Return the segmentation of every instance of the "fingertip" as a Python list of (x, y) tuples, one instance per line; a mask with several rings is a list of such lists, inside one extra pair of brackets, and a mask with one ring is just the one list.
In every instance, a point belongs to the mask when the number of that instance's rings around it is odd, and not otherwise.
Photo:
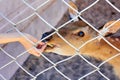
[(38, 51), (33, 51), (31, 54), (37, 57), (40, 57), (40, 53), (36, 52)]
[(40, 55), (41, 54), (38, 53), (34, 54), (36, 57), (40, 57)]
[(47, 43), (41, 42), (38, 44), (45, 45)]

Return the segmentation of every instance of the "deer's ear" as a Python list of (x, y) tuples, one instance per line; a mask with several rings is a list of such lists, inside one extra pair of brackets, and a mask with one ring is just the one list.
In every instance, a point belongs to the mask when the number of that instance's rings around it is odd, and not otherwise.
[[(69, 1), (69, 5), (72, 6), (68, 8), (69, 14), (69, 19), (74, 19), (73, 22), (78, 21), (79, 21), (79, 18), (75, 16), (77, 16), (78, 8), (74, 2), (73, 1)], [(71, 9), (71, 7), (72, 7), (72, 8)], [(76, 13), (76, 11), (77, 11), (77, 12)], [(75, 17), (76, 17), (76, 18), (75, 19)]]
[[(108, 22), (104, 25), (102, 29), (100, 29), (100, 32), (105, 34), (102, 34), (105, 36), (109, 34), (107, 33), (112, 33), (113, 34), (117, 32), (120, 28), (120, 21), (116, 22), (114, 21), (110, 21)], [(104, 33), (104, 31), (105, 31), (105, 32)]]
[[(114, 33), (117, 32), (120, 29), (120, 21), (116, 22), (115, 21), (111, 21), (105, 24), (103, 28), (106, 28), (110, 26), (109, 31), (111, 31), (111, 33)], [(111, 24), (112, 26), (110, 26)], [(113, 25), (112, 24), (113, 24)]]

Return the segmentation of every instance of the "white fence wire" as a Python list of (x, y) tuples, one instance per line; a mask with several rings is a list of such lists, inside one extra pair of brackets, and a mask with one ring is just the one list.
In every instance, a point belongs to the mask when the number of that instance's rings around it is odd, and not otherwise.
[[(11, 24), (12, 24), (14, 29), (27, 40), (31, 43), (35, 45), (43, 40), (56, 33), (57, 33), (58, 36), (62, 39), (70, 46), (76, 50), (76, 54), (66, 59), (60, 61), (56, 63), (53, 62), (36, 49), (36, 46), (31, 47), (30, 49), (22, 53), (16, 57), (16, 58), (12, 56), (4, 50), (5, 49), (0, 48), (6, 55), (13, 59), (13, 60), (1, 67), (0, 68), (1, 71), (4, 67), (6, 67), (12, 63), (14, 62), (24, 71), (30, 76), (33, 78), (30, 80), (35, 80), (39, 75), (53, 68), (65, 78), (68, 80), (72, 80), (64, 74), (58, 69), (57, 68), (56, 66), (61, 63), (66, 61), (69, 60), (77, 55), (80, 57), (89, 64), (94, 67), (94, 70), (79, 78), (78, 80), (82, 80), (83, 79), (89, 75), (95, 73), (93, 72), (97, 72), (103, 76), (106, 80), (111, 80), (100, 71), (100, 67), (107, 62), (116, 57), (120, 55), (118, 52), (118, 54), (113, 56), (110, 58), (109, 58), (101, 63), (99, 66), (96, 66), (90, 62), (79, 53), (79, 50), (88, 43), (89, 43), (94, 40), (100, 37), (102, 37), (102, 39), (104, 39), (108, 44), (119, 52), (120, 52), (120, 49), (119, 49), (113, 45), (102, 36), (103, 33), (101, 33), (93, 26), (86, 20), (81, 16), (81, 14), (93, 6), (97, 4), (100, 0), (97, 0), (93, 3), (81, 11), (79, 12), (76, 10), (66, 2), (67, 1), (62, 0), (62, 2), (72, 9), (77, 13), (78, 13), (78, 16), (77, 15), (74, 19), (70, 20), (62, 25), (58, 28), (56, 28), (53, 26), (43, 18), (37, 13), (37, 10), (48, 3), (49, 2), (52, 0), (47, 0), (42, 4), (40, 5), (36, 8), (33, 7), (28, 3), (24, 0), (22, 0), (23, 3), (33, 10), (34, 10), (34, 14), (33, 12), (31, 15), (16, 23), (12, 22), (13, 19), (16, 18), (16, 16), (12, 19), (10, 20), (3, 14), (0, 12), (0, 16), (3, 16), (1, 17), (8, 21), (8, 23), (7, 23), (0, 28), (1, 31), (5, 26), (6, 28), (6, 25), (10, 23)], [(75, 19), (76, 17), (79, 17), (93, 29), (101, 35), (99, 36), (98, 36), (90, 40), (89, 40), (82, 45), (78, 48), (75, 47), (70, 43), (63, 37), (58, 33), (59, 29), (60, 29), (71, 22), (71, 21)], [(50, 27), (56, 31), (54, 32), (48, 36), (41, 40), (36, 43), (34, 43), (30, 40), (21, 32), (16, 28), (18, 24), (19, 24), (27, 20), (33, 16), (35, 15), (37, 16)], [(21, 66), (17, 61), (18, 58), (23, 55), (31, 49), (34, 48), (38, 51), (37, 52), (41, 54), (42, 56), (43, 57), (53, 65), (53, 66), (50, 67), (40, 72), (36, 75), (35, 76), (30, 73)], [(115, 6), (108, 0), (105, 1), (116, 10), (119, 12), (120, 12), (120, 10)], [(117, 20), (108, 27), (109, 28), (113, 25), (120, 20), (119, 18), (118, 20)], [(2, 80), (7, 80), (4, 76), (0, 74), (0, 76), (4, 79)], [(26, 8), (22, 11), (21, 12), (21, 13), (17, 15), (17, 16), (21, 14), (24, 11), (28, 9)], [(103, 32), (107, 31), (106, 30), (105, 28)]]

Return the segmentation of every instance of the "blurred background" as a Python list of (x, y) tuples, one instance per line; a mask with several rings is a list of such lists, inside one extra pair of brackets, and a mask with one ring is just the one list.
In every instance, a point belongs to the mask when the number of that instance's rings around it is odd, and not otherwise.
[[(106, 0), (101, 0), (92, 7), (84, 12), (83, 12), (81, 16), (94, 26), (97, 29), (104, 25), (106, 22), (119, 19), (120, 15), (120, 13), (117, 11), (106, 2)], [(42, 18), (43, 18), (49, 23), (53, 26), (58, 27), (65, 23), (65, 22), (69, 21), (68, 12), (68, 6), (65, 5), (62, 0), (50, 0), (47, 4), (38, 9), (37, 11)], [(77, 80), (81, 77), (90, 72), (94, 70), (94, 68), (87, 63), (81, 58), (78, 56), (76, 56), (71, 59), (57, 65), (57, 68), (64, 74), (72, 80)], [(23, 55), (16, 60), (21, 64), (23, 68), (33, 75), (35, 76), (36, 75), (40, 72), (52, 66), (53, 65), (44, 58), (42, 56), (38, 58), (27, 53), (28, 54)], [(30, 34), (34, 36), (39, 39), (40, 39), (42, 34), (47, 31), (51, 30), (52, 29), (36, 16), (32, 16), (31, 18), (17, 25), (17, 29), (21, 31), (21, 32), (25, 32)], [(5, 11), (2, 9), (9, 6), (3, 5), (3, 3), (6, 4), (5, 2), (9, 1), (7, 0), (1, 0), (0, 4), (1, 4), (0, 12), (1, 12), (11, 20), (13, 16), (14, 16), (21, 12), (24, 8), (28, 7), (28, 9), (26, 11), (16, 18), (12, 20), (12, 21), (16, 23), (21, 20), (25, 18), (29, 15), (33, 13), (34, 11), (32, 10), (21, 1), (17, 0), (11, 0), (9, 4), (8, 5), (12, 6), (12, 11), (9, 9)], [(30, 76), (20, 68), (19, 67), (19, 66), (14, 63), (2, 70), (1, 74), (2, 74), (8, 78), (6, 79), (15, 80), (29, 80), (33, 77)], [(60, 74), (53, 68), (51, 68), (51, 69), (40, 74), (37, 78), (37, 80), (68, 80), (65, 78)], [(20, 44), (16, 42), (16, 43), (5, 44), (5, 46), (3, 45), (1, 45), (4, 50), (11, 54), (11, 55), (15, 57), (19, 54), (24, 51), (24, 49)], [(102, 66), (101, 67), (100, 71), (111, 80), (119, 80), (114, 74), (112, 66), (111, 66), (107, 63)], [(81, 11), (97, 0), (76, 0), (75, 3), (78, 6), (79, 10), (80, 11)], [(45, 56), (55, 63), (64, 59), (68, 58), (68, 57), (55, 54), (56, 53), (48, 53), (50, 54), (43, 53)], [(83, 80), (107, 80), (97, 72), (94, 73), (84, 78)], [(41, 4), (45, 2), (47, 0), (35, 0), (37, 1), (31, 0), (26, 0), (26, 2), (35, 8), (36, 8)], [(97, 60), (91, 57), (85, 56), (86, 59), (95, 65), (98, 66), (103, 61)], [(8, 25), (0, 31), (1, 33), (4, 32), (14, 32), (16, 31), (9, 26), (11, 26), (9, 22)], [(120, 9), (120, 0), (108, 0), (119, 9)], [(0, 58), (2, 60), (6, 59), (6, 61), (5, 62), (0, 62), (1, 64), (1, 66), (7, 63), (11, 59), (5, 58)], [(14, 69), (14, 67), (16, 67), (15, 70), (11, 70), (12, 74), (9, 72), (9, 74), (12, 75), (8, 77), (8, 72), (10, 69)], [(6, 22), (1, 17), (1, 26)], [(4, 53), (2, 51), (0, 54), (5, 57)], [(67, 2), (70, 0), (64, 0)], [(9, 14), (7, 13), (5, 12), (9, 12)], [(14, 51), (14, 46), (15, 47), (15, 50)], [(16, 47), (17, 46), (19, 46), (20, 47)], [(14, 6), (13, 4), (14, 1)], [(13, 9), (16, 8), (15, 10)], [(12, 30), (7, 30), (10, 29)]]

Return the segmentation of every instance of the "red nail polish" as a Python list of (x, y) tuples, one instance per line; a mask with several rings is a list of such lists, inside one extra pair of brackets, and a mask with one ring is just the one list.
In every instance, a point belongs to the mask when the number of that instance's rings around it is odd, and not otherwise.
[(42, 45), (38, 44), (36, 48), (39, 49), (43, 48), (42, 47)]

